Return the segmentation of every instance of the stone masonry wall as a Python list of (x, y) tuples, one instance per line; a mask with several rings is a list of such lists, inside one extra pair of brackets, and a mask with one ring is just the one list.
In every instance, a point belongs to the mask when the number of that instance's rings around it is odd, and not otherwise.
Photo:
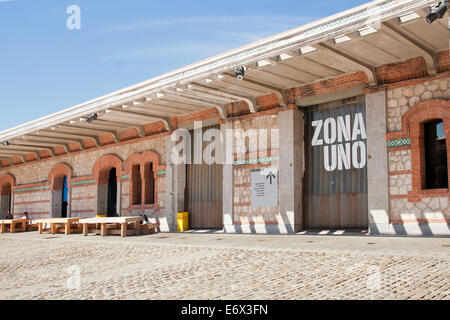
[[(450, 211), (448, 205), (448, 192), (434, 195), (421, 197), (419, 201), (411, 199), (410, 194), (413, 186), (412, 175), (420, 169), (412, 166), (412, 157), (411, 142), (406, 140), (400, 145), (394, 145), (389, 138), (390, 133), (395, 134), (405, 129), (402, 125), (402, 117), (412, 108), (421, 102), (436, 99), (450, 99), (449, 78), (439, 78), (422, 81), (412, 81), (387, 89), (387, 110), (388, 154), (390, 208), (390, 221), (393, 225), (394, 232), (402, 234), (440, 234), (449, 232), (447, 225), (450, 218)], [(423, 224), (427, 225), (427, 230), (423, 230)], [(436, 226), (440, 224), (443, 228)]]
[(388, 132), (393, 132), (402, 130), (402, 116), (411, 108), (420, 102), (432, 99), (443, 98), (450, 99), (449, 79), (443, 78), (405, 86), (392, 89), (387, 91), (387, 126)]
[[(70, 188), (71, 206), (70, 210), (73, 217), (89, 217), (95, 215), (96, 201), (96, 187), (93, 175), (93, 164), (103, 156), (113, 154), (122, 160), (122, 172), (126, 173), (125, 162), (131, 155), (148, 151), (155, 151), (159, 156), (159, 165), (166, 165), (166, 143), (165, 135), (157, 135), (129, 142), (124, 142), (116, 144), (73, 153), (33, 162), (0, 169), (0, 177), (7, 173), (15, 177), (16, 181), (14, 188), (14, 213), (16, 217), (21, 217), (26, 210), (33, 219), (50, 217), (51, 195), (51, 188), (49, 180), (49, 175), (52, 169), (59, 164), (63, 163), (72, 168), (72, 184)], [(164, 208), (165, 192), (165, 175), (155, 177), (158, 181), (157, 185), (158, 203), (153, 210), (144, 210), (147, 214), (155, 220), (161, 216), (165, 216)], [(122, 209), (126, 215), (136, 214), (139, 212), (125, 212), (129, 205), (129, 183), (125, 180), (122, 184)], [(74, 179), (79, 183), (73, 183)]]
[[(279, 169), (278, 158), (278, 131), (274, 131), (275, 133), (273, 141), (271, 139), (271, 129), (278, 130), (278, 115), (274, 114), (235, 121), (233, 122), (234, 129), (239, 129), (246, 130), (253, 129), (257, 130), (262, 129), (267, 130), (268, 142), (267, 150), (260, 149), (258, 154), (258, 145), (251, 142), (252, 135), (248, 138), (246, 154), (235, 154), (235, 159), (239, 162), (233, 166), (233, 194), (233, 222), (238, 226), (252, 229), (256, 225), (263, 226), (267, 224), (277, 224), (276, 216), (279, 214), (279, 206), (271, 207), (251, 207), (251, 172), (256, 169), (268, 167), (274, 167)], [(266, 160), (271, 159), (272, 163), (264, 163), (264, 161), (255, 164), (256, 159), (262, 159), (266, 156)], [(244, 138), (235, 138), (235, 145), (240, 142), (245, 144)], [(256, 131), (256, 138), (263, 137), (258, 135), (258, 131)], [(245, 163), (243, 159), (247, 160)]]

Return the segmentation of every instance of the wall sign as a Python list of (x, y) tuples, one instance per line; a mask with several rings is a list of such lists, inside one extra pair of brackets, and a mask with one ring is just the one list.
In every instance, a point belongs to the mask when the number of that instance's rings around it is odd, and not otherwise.
[(388, 148), (401, 147), (406, 146), (410, 146), (411, 144), (410, 138), (405, 138), (403, 139), (398, 139), (390, 140), (387, 142), (387, 146)]
[(251, 200), (251, 207), (269, 207), (278, 206), (278, 168), (273, 168), (256, 169), (251, 172), (251, 185), (252, 189)]
[(319, 147), (323, 148), (323, 165), (326, 171), (331, 172), (335, 171), (348, 170), (353, 168), (358, 169), (363, 169), (366, 165), (367, 159), (366, 142), (367, 136), (363, 117), (363, 113), (356, 113), (353, 122), (351, 120), (351, 115), (339, 116), (337, 118), (331, 117), (324, 120), (318, 120), (312, 121), (311, 125), (314, 130), (311, 145), (314, 147)]

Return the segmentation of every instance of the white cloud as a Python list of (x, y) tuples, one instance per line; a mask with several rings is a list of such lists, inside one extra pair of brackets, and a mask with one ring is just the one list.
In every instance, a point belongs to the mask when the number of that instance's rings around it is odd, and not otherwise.
[(206, 57), (218, 54), (230, 49), (230, 48), (223, 44), (218, 45), (203, 43), (179, 43), (165, 46), (160, 46), (152, 48), (139, 48), (126, 51), (102, 58), (99, 62), (114, 62), (125, 61), (127, 62), (140, 60), (144, 60), (161, 57), (172, 56), (188, 56), (193, 55), (197, 56), (200, 54)]
[[(149, 47), (148, 44), (143, 48), (138, 48), (125, 49), (120, 52), (116, 52), (99, 60), (100, 63), (116, 62), (121, 63), (126, 63), (170, 56), (178, 56), (191, 57), (195, 60), (216, 55), (251, 42), (257, 41), (266, 37), (293, 27), (300, 26), (314, 19), (313, 17), (288, 16), (276, 15), (256, 15), (254, 16), (222, 16), (218, 17), (212, 16), (194, 17), (144, 21), (114, 26), (108, 29), (101, 30), (99, 34), (110, 34), (120, 32), (130, 32), (152, 28), (159, 28), (163, 29), (169, 26), (174, 26), (180, 29), (181, 33), (185, 24), (198, 25), (199, 33), (194, 37), (188, 36), (178, 41), (172, 37), (173, 43), (167, 44), (158, 43), (153, 47)], [(187, 42), (192, 39), (193, 43)], [(203, 24), (208, 24), (207, 28)]]
[[(271, 15), (257, 15), (253, 16), (211, 16), (187, 17), (171, 19), (149, 20), (136, 22), (109, 27), (108, 29), (104, 29), (99, 32), (101, 34), (132, 31), (153, 28), (161, 28), (171, 26), (191, 24), (234, 24), (256, 26), (261, 26), (267, 29), (267, 28), (292, 26), (300, 26), (309, 21), (316, 19), (315, 17), (295, 16)], [(233, 28), (233, 25), (228, 26)]]

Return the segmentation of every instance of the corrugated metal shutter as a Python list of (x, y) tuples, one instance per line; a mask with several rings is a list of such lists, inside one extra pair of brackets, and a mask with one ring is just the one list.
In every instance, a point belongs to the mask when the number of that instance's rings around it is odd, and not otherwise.
[[(209, 165), (205, 164), (190, 164), (186, 166), (187, 170), (186, 207), (189, 214), (189, 226), (193, 229), (209, 228), (214, 229), (223, 229), (222, 206), (222, 196), (223, 166), (218, 164)], [(203, 132), (210, 128), (220, 129), (219, 125), (211, 127), (203, 128)], [(203, 143), (203, 151), (207, 144)], [(196, 142), (192, 138), (193, 146)], [(190, 136), (193, 137), (193, 132)]]
[(304, 225), (308, 228), (368, 228), (367, 177), (367, 161), (365, 96), (353, 98), (311, 107), (305, 109), (305, 158), (306, 162), (303, 193), (304, 197)]

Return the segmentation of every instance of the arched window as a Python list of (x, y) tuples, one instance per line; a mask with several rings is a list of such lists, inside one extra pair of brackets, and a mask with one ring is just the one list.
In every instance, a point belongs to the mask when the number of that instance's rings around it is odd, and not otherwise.
[(49, 174), (49, 182), (51, 186), (51, 211), (50, 215), (52, 218), (71, 217), (71, 194), (70, 189), (72, 173), (72, 168), (68, 165), (64, 163), (60, 163), (51, 170)]
[(135, 154), (129, 157), (127, 161), (127, 169), (129, 174), (130, 184), (130, 204), (133, 206), (141, 206), (143, 207), (147, 205), (151, 206), (157, 204), (157, 184), (158, 186), (157, 172), (161, 169), (159, 165), (159, 156), (155, 153), (151, 151), (147, 151), (142, 154)]
[(10, 182), (3, 184), (0, 189), (1, 194), (0, 197), (0, 218), (5, 218), (8, 214), (8, 213), (12, 214), (12, 186)]
[(426, 179), (425, 184), (426, 189), (441, 189), (448, 188), (447, 152), (446, 137), (444, 130), (444, 124), (443, 119), (436, 119), (424, 123), (424, 141), (425, 163), (425, 175)]
[(155, 204), (155, 177), (153, 161), (148, 163), (133, 165), (132, 168), (131, 180), (132, 192), (131, 191), (133, 205), (150, 204)]
[(146, 163), (144, 166), (144, 178), (145, 186), (144, 190), (145, 194), (145, 204), (154, 204), (155, 202), (155, 178), (153, 162), (149, 162), (151, 163)]
[(118, 187), (122, 173), (122, 160), (118, 157), (112, 154), (108, 154), (97, 160), (93, 167), (93, 175), (96, 181), (97, 195), (96, 214), (101, 215), (106, 215), (109, 217), (113, 217), (117, 215), (121, 215), (121, 197), (120, 190)]
[(408, 201), (415, 202), (421, 201), (423, 197), (444, 197), (450, 194), (448, 175), (449, 156), (448, 153), (450, 147), (450, 143), (446, 138), (450, 132), (450, 101), (441, 99), (434, 99), (432, 100), (422, 101), (407, 111), (402, 117), (402, 131), (387, 134), (389, 139), (399, 139), (410, 143), (411, 161), (411, 189), (408, 193)]
[(139, 164), (137, 165), (133, 165), (132, 170), (132, 200), (133, 205), (140, 205), (142, 202), (142, 180), (140, 166)]

